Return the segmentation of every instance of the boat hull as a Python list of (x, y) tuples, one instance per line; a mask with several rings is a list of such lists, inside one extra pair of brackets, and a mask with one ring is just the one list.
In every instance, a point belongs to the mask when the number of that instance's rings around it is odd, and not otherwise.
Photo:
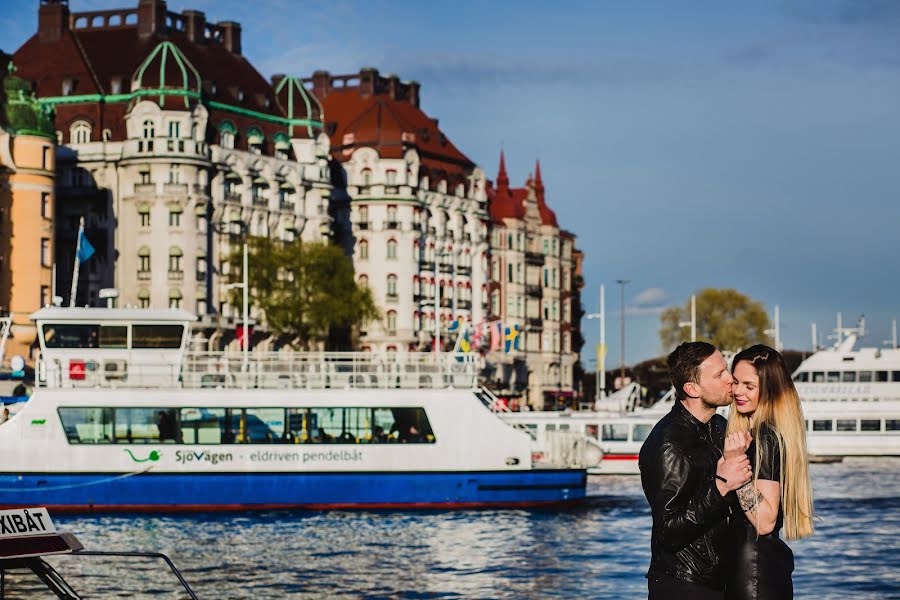
[(586, 471), (540, 469), (502, 472), (345, 472), (311, 473), (145, 473), (129, 476), (116, 473), (54, 474), (0, 474), (0, 508), (10, 508), (40, 505), (57, 512), (181, 512), (290, 509), (398, 509), (495, 508), (549, 506), (580, 503), (586, 497)]

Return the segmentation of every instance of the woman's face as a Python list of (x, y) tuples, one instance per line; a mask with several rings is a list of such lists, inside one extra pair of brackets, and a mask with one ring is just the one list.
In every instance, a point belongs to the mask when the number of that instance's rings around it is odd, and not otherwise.
[(736, 410), (741, 414), (748, 415), (754, 413), (758, 406), (759, 400), (759, 377), (755, 368), (748, 361), (741, 361), (734, 367), (733, 374), (736, 381), (734, 388), (734, 405)]

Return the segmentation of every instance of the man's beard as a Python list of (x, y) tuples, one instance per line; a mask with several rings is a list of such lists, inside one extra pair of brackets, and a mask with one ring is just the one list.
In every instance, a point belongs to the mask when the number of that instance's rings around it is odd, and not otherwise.
[(720, 396), (712, 396), (705, 393), (701, 395), (701, 400), (708, 406), (717, 408), (731, 405), (733, 402), (733, 393), (726, 393)]

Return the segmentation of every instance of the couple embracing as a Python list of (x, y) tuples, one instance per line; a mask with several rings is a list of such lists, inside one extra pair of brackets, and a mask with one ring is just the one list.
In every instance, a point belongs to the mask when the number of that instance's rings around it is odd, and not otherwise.
[[(643, 488), (652, 511), (651, 564), (647, 575), (650, 600), (676, 599), (761, 600), (792, 598), (793, 553), (778, 535), (783, 527), (786, 539), (799, 539), (812, 534), (812, 498), (807, 459), (805, 425), (798, 396), (782, 356), (776, 350), (759, 344), (736, 354), (731, 371), (721, 352), (705, 341), (681, 344), (668, 358), (668, 369), (678, 397), (671, 412), (661, 419), (643, 445), (639, 461)], [(731, 406), (728, 420), (716, 413), (717, 407)]]

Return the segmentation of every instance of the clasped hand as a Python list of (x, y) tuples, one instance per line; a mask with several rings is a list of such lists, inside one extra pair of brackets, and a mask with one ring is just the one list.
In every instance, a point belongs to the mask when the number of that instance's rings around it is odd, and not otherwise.
[(723, 454), (717, 464), (716, 475), (726, 481), (720, 483), (720, 489), (723, 489), (723, 493), (737, 489), (750, 480), (752, 473), (752, 468), (746, 453), (753, 438), (749, 432), (735, 432), (726, 437)]

